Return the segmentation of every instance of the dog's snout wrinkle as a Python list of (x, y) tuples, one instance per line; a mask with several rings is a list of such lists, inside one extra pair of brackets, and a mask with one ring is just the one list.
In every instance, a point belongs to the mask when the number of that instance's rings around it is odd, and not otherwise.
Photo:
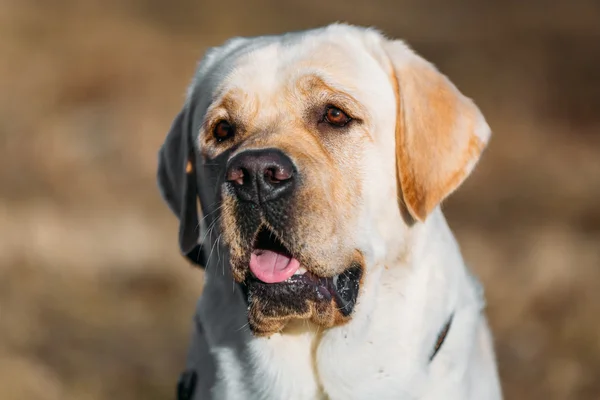
[(259, 150), (246, 150), (233, 157), (228, 163), (226, 170), (226, 179), (232, 185), (239, 200), (256, 203), (261, 203), (278, 199), (287, 195), (293, 190), (296, 172), (295, 167), (291, 159), (281, 151), (277, 149), (263, 149)]

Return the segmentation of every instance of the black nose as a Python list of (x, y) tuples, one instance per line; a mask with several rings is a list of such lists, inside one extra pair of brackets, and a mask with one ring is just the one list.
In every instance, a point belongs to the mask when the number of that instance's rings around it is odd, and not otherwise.
[(289, 157), (279, 150), (275, 149), (262, 149), (260, 150), (248, 150), (235, 155), (227, 164), (226, 180), (232, 184), (239, 199), (245, 201), (257, 203), (271, 201), (287, 195), (293, 190), (296, 171), (293, 163)]

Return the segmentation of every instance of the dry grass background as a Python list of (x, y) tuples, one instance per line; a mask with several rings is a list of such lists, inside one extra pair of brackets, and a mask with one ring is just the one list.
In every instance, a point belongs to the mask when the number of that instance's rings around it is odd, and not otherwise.
[(193, 307), (202, 285), (202, 272), (189, 267), (176, 253), (176, 222), (160, 199), (154, 183), (156, 152), (183, 99), (184, 89), (203, 50), (233, 35), (251, 35), (299, 29), (341, 20), (380, 27), (392, 36), (403, 37), (450, 76), (466, 94), (476, 99), (496, 134), (475, 175), (444, 206), (468, 261), (487, 287), (490, 320), (496, 336), (500, 370), (507, 399), (599, 399), (600, 388), (600, 109), (600, 4), (596, 0), (546, 1), (404, 0), (400, 1), (316, 0), (224, 0), (210, 4), (189, 0), (0, 0), (0, 398), (10, 400), (33, 399), (173, 399), (175, 382), (184, 359)]

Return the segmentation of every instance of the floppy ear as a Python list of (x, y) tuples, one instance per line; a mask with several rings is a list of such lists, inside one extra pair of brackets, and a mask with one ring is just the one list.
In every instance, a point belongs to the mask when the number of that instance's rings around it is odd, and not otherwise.
[(197, 265), (201, 261), (201, 244), (199, 243), (200, 231), (197, 208), (197, 186), (195, 154), (191, 141), (187, 109), (187, 106), (179, 114), (174, 121), (162, 147), (159, 152), (157, 178), (159, 189), (163, 198), (180, 221), (179, 232), (179, 244), (181, 252)]
[(416, 54), (403, 43), (399, 41), (390, 41), (383, 46), (391, 61), (397, 101), (396, 144), (396, 170), (398, 185), (401, 189), (404, 202), (410, 213), (416, 220), (423, 221), (440, 202), (458, 187), (469, 174), (477, 162), (491, 135), (490, 129), (478, 108), (470, 99), (461, 94), (457, 88), (431, 64)]

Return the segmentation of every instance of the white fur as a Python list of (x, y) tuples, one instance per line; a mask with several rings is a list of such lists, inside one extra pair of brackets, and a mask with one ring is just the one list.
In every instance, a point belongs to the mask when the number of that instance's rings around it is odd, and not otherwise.
[[(204, 78), (202, 70), (218, 67), (210, 86), (217, 93), (224, 85), (243, 84), (251, 92), (262, 93), (261, 107), (277, 107), (277, 67), (294, 64), (326, 38), (339, 37), (351, 42), (356, 63), (346, 66), (352, 77), (361, 76), (354, 82), (347, 78), (346, 88), (362, 102), (371, 105), (373, 141), (364, 151), (364, 170), (356, 172), (365, 185), (356, 236), (351, 239), (366, 257), (367, 265), (363, 284), (351, 321), (345, 325), (323, 331), (301, 323), (269, 338), (255, 338), (246, 327), (246, 307), (238, 290), (233, 287), (223, 248), (207, 267), (205, 290), (199, 302), (197, 316), (204, 328), (204, 333), (196, 332), (196, 340), (205, 340), (211, 353), (203, 354), (199, 362), (212, 356), (217, 372), (211, 389), (198, 390), (195, 399), (241, 399), (288, 400), (329, 399), (333, 400), (376, 399), (465, 400), (502, 399), (491, 338), (483, 312), (484, 304), (479, 285), (466, 268), (459, 248), (439, 207), (424, 222), (408, 226), (404, 221), (396, 204), (395, 158), (393, 136), (395, 122), (395, 97), (386, 72), (377, 61), (377, 46), (384, 38), (376, 32), (342, 25), (334, 25), (326, 28), (286, 36), (233, 40), (223, 48), (214, 50), (200, 70), (195, 82)], [(454, 317), (450, 331), (438, 354), (430, 364), (429, 358), (439, 333), (452, 313)], [(245, 47), (249, 47), (234, 63), (224, 54)], [(265, 57), (270, 62), (270, 70), (264, 71)], [(413, 56), (408, 47), (406, 57)]]

